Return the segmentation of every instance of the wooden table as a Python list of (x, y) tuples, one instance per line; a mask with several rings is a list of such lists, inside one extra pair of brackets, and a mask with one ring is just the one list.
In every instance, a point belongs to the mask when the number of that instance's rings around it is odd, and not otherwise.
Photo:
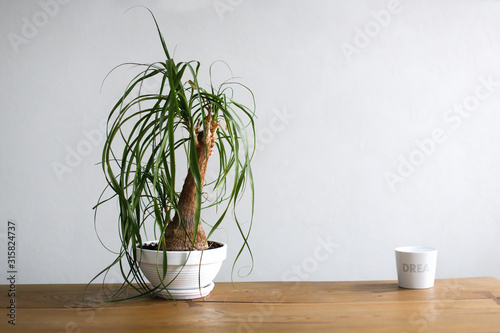
[[(9, 305), (8, 286), (1, 286), (0, 304), (2, 308), (0, 331), (5, 332), (166, 332), (500, 332), (500, 280), (492, 277), (475, 278), (447, 279), (437, 280), (434, 288), (423, 290), (410, 290), (400, 289), (395, 281), (333, 282), (259, 282), (235, 283), (236, 289), (229, 283), (218, 283), (210, 295), (204, 300), (170, 302), (159, 298), (112, 304), (99, 308), (81, 308), (83, 285), (16, 285), (16, 326), (9, 325), (5, 313)], [(86, 297), (87, 301), (95, 305), (102, 299), (101, 285), (92, 285)]]

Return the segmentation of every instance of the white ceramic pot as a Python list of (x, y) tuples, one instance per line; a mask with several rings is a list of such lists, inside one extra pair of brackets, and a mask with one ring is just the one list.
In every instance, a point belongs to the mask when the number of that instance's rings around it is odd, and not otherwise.
[[(226, 259), (227, 253), (227, 245), (220, 242), (214, 242), (221, 245), (220, 247), (201, 251), (167, 251), (167, 270), (163, 283), (168, 291), (162, 290), (159, 295), (166, 298), (183, 299), (192, 299), (207, 296), (214, 287), (213, 280), (219, 271), (222, 263)], [(136, 248), (136, 253), (140, 268), (145, 276), (153, 286), (162, 286), (163, 262), (163, 251)]]

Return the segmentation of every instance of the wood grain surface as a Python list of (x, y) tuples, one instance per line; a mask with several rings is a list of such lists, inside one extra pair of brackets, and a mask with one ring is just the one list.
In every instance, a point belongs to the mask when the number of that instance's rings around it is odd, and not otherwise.
[[(7, 309), (10, 299), (7, 295), (8, 286), (0, 285), (0, 304), (3, 310), (0, 332), (146, 332), (150, 331), (171, 332), (303, 332), (500, 332), (500, 280), (492, 277), (474, 278), (446, 279), (437, 280), (434, 288), (423, 290), (409, 290), (398, 288), (396, 281), (324, 282), (259, 282), (235, 283), (235, 289), (231, 283), (217, 283), (211, 294), (204, 299), (172, 302), (159, 298), (108, 304), (99, 308), (105, 298), (102, 285), (90, 285), (83, 304), (82, 294), (86, 285), (16, 285), (16, 326), (8, 324)], [(117, 285), (105, 285), (111, 291)]]

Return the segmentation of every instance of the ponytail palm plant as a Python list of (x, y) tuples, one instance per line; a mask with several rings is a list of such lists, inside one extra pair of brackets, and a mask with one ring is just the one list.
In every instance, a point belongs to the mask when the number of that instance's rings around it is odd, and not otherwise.
[[(250, 229), (243, 229), (236, 213), (236, 205), (247, 187), (251, 193), (251, 215), (253, 219), (253, 199), (254, 189), (250, 162), (253, 156), (255, 144), (254, 107), (250, 108), (233, 99), (237, 87), (245, 89), (254, 103), (252, 91), (231, 79), (216, 87), (212, 82), (212, 65), (210, 69), (210, 83), (204, 88), (199, 81), (200, 65), (198, 61), (176, 62), (170, 55), (156, 20), (153, 16), (166, 60), (149, 64), (130, 64), (142, 67), (142, 71), (133, 78), (109, 114), (106, 139), (102, 156), (102, 169), (108, 183), (95, 208), (112, 199), (117, 200), (119, 208), (119, 225), (121, 248), (114, 262), (97, 275), (105, 274), (115, 265), (119, 266), (125, 282), (122, 287), (133, 286), (144, 295), (156, 292), (145, 281), (139, 270), (134, 249), (143, 246), (147, 231), (153, 228), (158, 245), (158, 254), (166, 260), (166, 251), (205, 251), (210, 244), (207, 240), (226, 218), (234, 219), (244, 242), (238, 253), (235, 262), (245, 248), (249, 249), (247, 241)], [(203, 229), (202, 209), (218, 206), (215, 221), (207, 221), (211, 227), (207, 234)], [(214, 180), (206, 183), (207, 165), (213, 158), (218, 168)], [(160, 88), (154, 93), (144, 93), (143, 85), (150, 81), (156, 82)], [(209, 186), (214, 195), (209, 202), (204, 196)], [(185, 181), (180, 185), (178, 175)]]

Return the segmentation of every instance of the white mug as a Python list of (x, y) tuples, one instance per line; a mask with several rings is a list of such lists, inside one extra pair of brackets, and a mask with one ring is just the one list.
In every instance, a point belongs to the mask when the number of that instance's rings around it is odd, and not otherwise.
[(437, 257), (437, 249), (431, 247), (419, 246), (404, 246), (395, 249), (397, 271), (399, 287), (413, 289), (424, 289), (433, 287), (435, 278)]

